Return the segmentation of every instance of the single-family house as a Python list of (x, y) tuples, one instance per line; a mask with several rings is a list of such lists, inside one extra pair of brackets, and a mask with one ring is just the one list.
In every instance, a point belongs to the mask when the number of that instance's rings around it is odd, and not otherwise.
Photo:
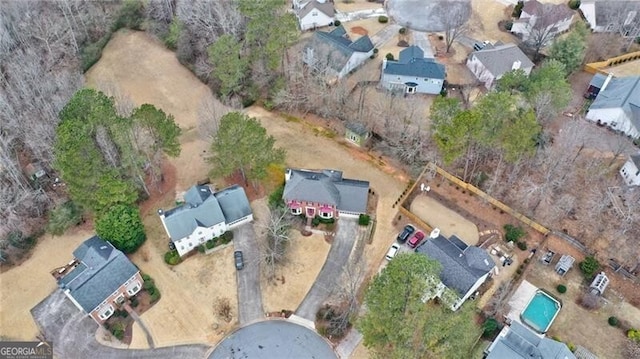
[(125, 255), (111, 244), (94, 235), (82, 243), (73, 253), (73, 260), (64, 266), (52, 272), (57, 281), (58, 286), (76, 307), (88, 314), (95, 321), (100, 325), (114, 313), (116, 308), (139, 292), (143, 284), (143, 280), (138, 269)]
[(517, 321), (512, 321), (510, 325), (505, 325), (496, 338), (485, 351), (485, 359), (529, 359), (533, 358), (544, 359), (577, 359), (571, 351), (564, 343), (538, 335), (530, 329)]
[(295, 14), (298, 20), (301, 31), (327, 26), (333, 24), (335, 15), (335, 11), (333, 2), (329, 0), (309, 0), (307, 1), (298, 1), (293, 4)]
[(158, 213), (165, 229), (180, 256), (183, 256), (208, 240), (220, 236), (225, 232), (253, 220), (252, 210), (243, 188), (237, 185), (231, 186), (215, 193), (207, 186), (196, 185), (190, 188), (184, 195), (184, 204), (166, 211), (159, 209)]
[(345, 128), (345, 138), (350, 142), (360, 147), (364, 147), (369, 139), (371, 132), (367, 129), (365, 125), (359, 122), (350, 121), (346, 123)]
[(488, 44), (480, 50), (471, 53), (467, 61), (467, 66), (478, 80), (483, 83), (487, 89), (492, 89), (500, 78), (507, 72), (520, 69), (528, 76), (531, 72), (534, 65), (533, 63), (516, 44), (501, 44), (499, 43), (494, 45)]
[(628, 186), (640, 186), (640, 152), (639, 154), (631, 155), (620, 170), (620, 173), (623, 179)]
[(515, 20), (510, 31), (515, 34), (521, 37), (524, 42), (533, 41), (537, 43), (544, 42), (545, 45), (559, 34), (569, 30), (573, 20), (574, 12), (564, 3), (560, 4), (542, 3), (537, 0), (529, 0), (525, 2), (519, 19)]
[(353, 41), (348, 36), (344, 27), (341, 25), (329, 32), (319, 31), (315, 31), (312, 37), (304, 48), (303, 57), (303, 62), (313, 70), (324, 74), (329, 79), (342, 78), (361, 65), (373, 55), (374, 46), (367, 34)]
[(398, 60), (389, 60), (383, 59), (382, 66), (382, 70), (380, 83), (382, 87), (388, 90), (411, 94), (412, 93), (439, 94), (442, 90), (446, 75), (445, 66), (439, 63), (433, 58), (425, 58), (423, 50), (419, 47), (414, 45), (404, 49), (400, 52)]
[[(640, 138), (640, 76), (636, 76), (615, 78), (610, 74), (607, 76), (600, 74), (596, 74), (590, 84), (590, 88), (594, 87), (593, 92), (597, 94), (585, 117), (586, 119), (611, 128), (633, 138)], [(600, 86), (599, 90), (596, 86)]]
[(634, 0), (582, 0), (580, 3), (580, 10), (594, 32), (602, 32), (617, 33), (625, 37), (632, 38), (640, 37), (640, 1)]
[(369, 182), (365, 181), (343, 178), (343, 171), (325, 169), (317, 171), (300, 169), (287, 169), (285, 175), (285, 185), (283, 193), (283, 199), (292, 214), (297, 215), (303, 214), (310, 219), (318, 216), (325, 219), (336, 218), (341, 216), (350, 217), (357, 217), (361, 214), (366, 214), (367, 210), (369, 187)]
[[(441, 265), (442, 269), (440, 276), (441, 285), (454, 291), (459, 297), (452, 306), (452, 310), (457, 310), (470, 297), (474, 294), (477, 290), (489, 277), (492, 271), (495, 267), (495, 263), (486, 251), (478, 247), (468, 245), (455, 235), (448, 238), (439, 233), (432, 233), (426, 241), (416, 248), (415, 252), (426, 256), (431, 259), (438, 261)], [(444, 290), (439, 290), (436, 296), (441, 296)]]

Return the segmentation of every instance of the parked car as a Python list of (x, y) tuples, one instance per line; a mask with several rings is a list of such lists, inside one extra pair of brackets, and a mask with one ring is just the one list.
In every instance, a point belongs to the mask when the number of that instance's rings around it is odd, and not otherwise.
[(408, 246), (412, 248), (414, 248), (418, 246), (423, 239), (424, 239), (425, 235), (422, 231), (417, 231), (411, 238), (408, 242)]
[(400, 247), (401, 246), (397, 243), (393, 243), (386, 254), (385, 258), (388, 260), (392, 260), (394, 258), (398, 251)]
[(243, 254), (242, 251), (236, 251), (235, 250), (234, 255), (235, 266), (237, 270), (240, 270), (244, 268)]
[(168, 242), (169, 250), (171, 250), (172, 251), (176, 249), (175, 244), (171, 241)]
[(397, 240), (398, 242), (402, 243), (406, 242), (409, 237), (415, 232), (415, 227), (414, 227), (411, 225), (406, 225), (401, 233), (398, 235)]

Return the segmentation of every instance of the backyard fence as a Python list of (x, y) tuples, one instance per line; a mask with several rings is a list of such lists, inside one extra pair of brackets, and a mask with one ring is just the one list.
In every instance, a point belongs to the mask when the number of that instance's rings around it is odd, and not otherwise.
[(593, 74), (600, 73), (605, 75), (609, 74), (606, 71), (602, 70), (604, 68), (621, 64), (626, 62), (640, 59), (640, 51), (638, 51), (607, 59), (607, 60), (599, 62), (589, 63), (584, 66), (584, 71)]

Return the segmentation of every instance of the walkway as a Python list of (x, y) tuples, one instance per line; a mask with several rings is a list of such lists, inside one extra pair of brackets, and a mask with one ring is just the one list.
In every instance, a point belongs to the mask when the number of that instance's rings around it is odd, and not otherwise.
[(148, 329), (139, 316), (128, 303), (125, 303), (124, 308), (131, 316), (134, 321), (138, 324), (145, 334), (147, 341), (148, 344), (150, 348), (155, 348), (155, 345), (152, 337)]
[(239, 322), (241, 326), (263, 319), (264, 315), (260, 282), (260, 253), (253, 224), (251, 223), (240, 226), (234, 230), (234, 239), (233, 241), (235, 250), (243, 251), (244, 269), (236, 271), (237, 282)]
[(340, 218), (338, 222), (336, 234), (326, 260), (313, 285), (296, 311), (296, 315), (309, 320), (314, 321), (318, 310), (338, 285), (338, 280), (341, 276), (343, 267), (346, 265), (357, 237), (359, 228), (357, 219), (347, 218)]

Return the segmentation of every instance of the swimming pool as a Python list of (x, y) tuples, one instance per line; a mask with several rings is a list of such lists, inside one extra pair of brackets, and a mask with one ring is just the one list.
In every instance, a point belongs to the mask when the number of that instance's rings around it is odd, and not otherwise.
[(541, 334), (546, 333), (560, 310), (561, 306), (560, 302), (546, 293), (540, 290), (538, 290), (528, 303), (525, 309), (520, 315), (522, 322)]

